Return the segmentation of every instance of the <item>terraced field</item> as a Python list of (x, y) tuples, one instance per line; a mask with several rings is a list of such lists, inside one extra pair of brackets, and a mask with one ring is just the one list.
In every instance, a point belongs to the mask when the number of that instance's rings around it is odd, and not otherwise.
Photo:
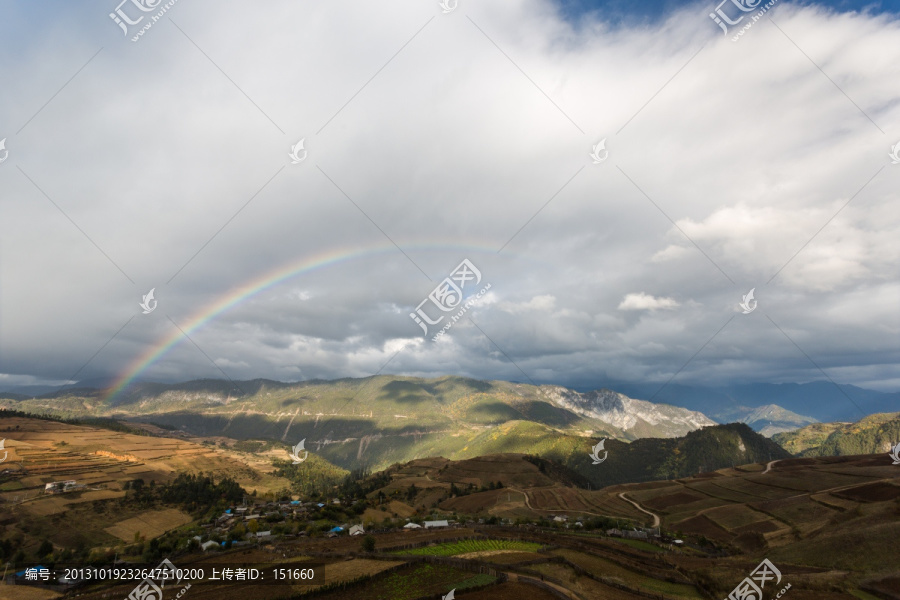
[[(220, 476), (229, 475), (249, 489), (278, 489), (287, 485), (287, 481), (270, 476), (223, 450), (180, 439), (128, 434), (112, 430), (33, 419), (9, 417), (3, 419), (5, 446), (10, 455), (4, 463), (4, 481), (0, 491), (0, 499), (12, 528), (28, 533), (26, 547), (35, 546), (37, 535), (60, 542), (78, 540), (100, 544), (132, 539), (136, 530), (151, 537), (186, 522), (184, 515), (105, 515), (102, 520), (91, 511), (81, 509), (91, 507), (95, 501), (123, 497), (125, 483), (140, 477), (146, 482), (169, 480), (177, 471), (202, 472)], [(47, 494), (45, 488), (46, 483), (74, 480), (78, 487), (74, 492)]]
[[(832, 533), (834, 523), (846, 521), (851, 514), (869, 516), (868, 520), (860, 522), (859, 536), (865, 527), (879, 528), (876, 524), (890, 512), (890, 504), (900, 497), (900, 470), (891, 467), (889, 458), (857, 457), (830, 457), (780, 460), (769, 472), (725, 469), (700, 477), (672, 481), (661, 486), (645, 488), (639, 485), (615, 486), (603, 491), (609, 494), (621, 491), (661, 518), (663, 528), (685, 534), (701, 535), (716, 541), (748, 548), (761, 543), (771, 547), (794, 546), (826, 530)], [(890, 526), (898, 525), (895, 519), (884, 523)]]

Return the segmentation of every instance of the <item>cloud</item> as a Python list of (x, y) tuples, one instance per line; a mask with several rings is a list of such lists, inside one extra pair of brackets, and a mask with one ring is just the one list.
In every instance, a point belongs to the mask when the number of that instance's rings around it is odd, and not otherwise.
[[(247, 2), (178, 3), (135, 44), (107, 17), (113, 6), (46, 11), (17, 6), (0, 31), (16, 55), (0, 67), (8, 92), (0, 96), (0, 137), (11, 154), (0, 167), (0, 370), (11, 383), (114, 377), (160, 350), (172, 336), (180, 340), (142, 371), (141, 377), (168, 381), (204, 377), (299, 379), (372, 375), (377, 372), (505, 378), (593, 386), (607, 379), (690, 382), (822, 379), (822, 374), (795, 345), (840, 381), (896, 390), (900, 216), (894, 204), (900, 170), (886, 155), (900, 137), (900, 95), (896, 88), (900, 25), (896, 17), (783, 4), (736, 42), (722, 36), (703, 1), (681, 6), (652, 23), (606, 22), (601, 11), (567, 21), (548, 0), (466, 3), (444, 16), (437, 3), (401, 2), (393, 7), (345, 1), (313, 3), (270, 1), (265, 11)], [(436, 345), (408, 315), (464, 257), (475, 263), (492, 289)], [(752, 315), (734, 314), (738, 301), (753, 287), (760, 306)], [(610, 158), (594, 166), (589, 150), (605, 137)], [(137, 302), (153, 287), (159, 307), (143, 316)], [(287, 153), (303, 137), (308, 157), (294, 166)]]
[(671, 298), (665, 297), (657, 297), (642, 292), (638, 293), (628, 293), (618, 306), (618, 310), (657, 310), (662, 309), (666, 310), (675, 308), (679, 306), (678, 302)]

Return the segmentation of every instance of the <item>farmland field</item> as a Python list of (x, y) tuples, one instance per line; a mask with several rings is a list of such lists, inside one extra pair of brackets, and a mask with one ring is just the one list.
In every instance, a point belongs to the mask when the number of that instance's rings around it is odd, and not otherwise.
[(515, 551), (536, 552), (542, 545), (530, 542), (522, 542), (502, 540), (464, 540), (455, 542), (442, 544), (398, 552), (398, 554), (409, 555), (436, 556), (452, 556), (477, 552), (494, 551)]
[(835, 493), (835, 495), (857, 501), (864, 502), (873, 502), (894, 500), (900, 496), (900, 487), (886, 482), (876, 482), (848, 489)]
[(187, 523), (191, 522), (192, 518), (184, 512), (174, 509), (163, 509), (165, 510), (147, 511), (138, 516), (118, 522), (104, 529), (108, 533), (126, 542), (134, 540), (137, 534), (151, 539)]
[(726, 529), (733, 530), (754, 523), (767, 520), (769, 518), (766, 514), (755, 511), (744, 505), (732, 505), (709, 510), (705, 513), (707, 517), (711, 519)]
[[(421, 564), (415, 566), (403, 568), (381, 577), (377, 577), (365, 584), (365, 600), (412, 600), (427, 595), (447, 594), (451, 589), (462, 590), (492, 583), (496, 579), (488, 575), (478, 575), (441, 565)], [(328, 600), (359, 600), (361, 589), (346, 591), (336, 591), (319, 597)]]
[(624, 582), (629, 586), (690, 598), (703, 598), (693, 586), (650, 579), (640, 573), (628, 569), (617, 563), (607, 559), (571, 550), (563, 549), (552, 552), (554, 554), (560, 556), (596, 575), (603, 577), (608, 577)]

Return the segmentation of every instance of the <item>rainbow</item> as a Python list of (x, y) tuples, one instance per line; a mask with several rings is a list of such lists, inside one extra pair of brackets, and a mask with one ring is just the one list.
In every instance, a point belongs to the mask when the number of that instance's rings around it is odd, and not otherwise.
[[(280, 266), (236, 287), (224, 296), (203, 308), (190, 317), (186, 324), (180, 324), (184, 334), (190, 335), (224, 312), (252, 297), (298, 275), (311, 272), (319, 269), (354, 260), (398, 251), (393, 244), (387, 243), (383, 245), (355, 250), (340, 249), (308, 257)], [(160, 340), (132, 362), (107, 390), (105, 396), (106, 400), (112, 399), (157, 361), (186, 337), (177, 328), (172, 334)], [(424, 250), (452, 250), (456, 255), (461, 251), (496, 254), (496, 248), (473, 245), (427, 244), (423, 245), (411, 245), (406, 247)], [(448, 270), (454, 268), (455, 264), (448, 266)], [(462, 261), (463, 255), (457, 259)]]

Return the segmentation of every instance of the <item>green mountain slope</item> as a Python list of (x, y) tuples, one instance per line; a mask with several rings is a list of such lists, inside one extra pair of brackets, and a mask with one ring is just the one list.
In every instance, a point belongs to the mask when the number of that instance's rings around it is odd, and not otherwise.
[(896, 413), (881, 413), (870, 415), (855, 423), (831, 423), (815, 424), (790, 432), (775, 434), (772, 439), (793, 455), (805, 457), (875, 454), (889, 451), (892, 446), (900, 442), (900, 412)]
[[(590, 454), (598, 439), (563, 434), (549, 427), (534, 422), (514, 421), (481, 432), (424, 438), (418, 443), (410, 443), (400, 447), (382, 439), (371, 441), (361, 458), (378, 469), (387, 463), (404, 463), (424, 456), (440, 456), (453, 460), (463, 460), (497, 454), (527, 454), (550, 460), (581, 476), (595, 488), (622, 483), (679, 478), (727, 467), (791, 457), (781, 447), (743, 424), (732, 424), (707, 427), (680, 438), (647, 438), (628, 443), (613, 439), (605, 440), (606, 460), (595, 466)], [(322, 456), (332, 462), (346, 467), (352, 464), (356, 443), (331, 444), (322, 448)]]

